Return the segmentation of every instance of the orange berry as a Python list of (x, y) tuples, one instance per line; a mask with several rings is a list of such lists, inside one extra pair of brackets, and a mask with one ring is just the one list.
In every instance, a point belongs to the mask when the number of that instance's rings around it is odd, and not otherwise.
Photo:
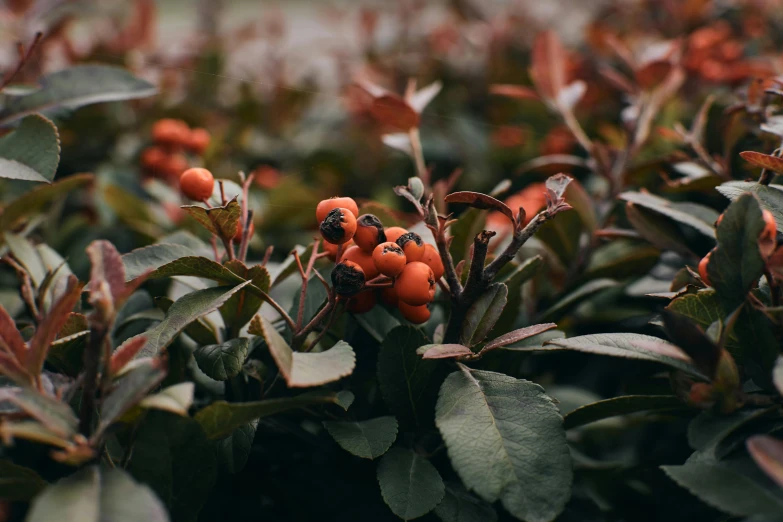
[(364, 214), (357, 219), (357, 231), (354, 237), (355, 243), (364, 251), (369, 254), (373, 252), (376, 246), (386, 241), (386, 237), (384, 231), (381, 221), (373, 214)]
[(362, 267), (366, 278), (368, 281), (373, 279), (379, 275), (379, 272), (375, 264), (372, 256), (361, 250), (358, 246), (354, 245), (344, 250), (341, 261), (350, 261), (355, 263)]
[(424, 263), (415, 261), (407, 264), (402, 272), (395, 281), (394, 287), (400, 300), (401, 301), (413, 306), (420, 306), (432, 301), (435, 295), (436, 283), (432, 269)]
[[(243, 228), (241, 218), (237, 223), (236, 233), (232, 239), (236, 242), (240, 242), (242, 239), (244, 230)], [(251, 238), (254, 233), (254, 222), (250, 220), (248, 231), (248, 236)]]
[(444, 273), (445, 269), (437, 249), (432, 244), (424, 244), (424, 253), (421, 259), (421, 261), (429, 266), (432, 270), (435, 277), (436, 281), (440, 280)]
[(318, 222), (321, 223), (331, 211), (337, 208), (341, 208), (348, 209), (356, 219), (359, 215), (358, 206), (352, 198), (346, 197), (334, 197), (329, 199), (323, 200), (317, 205), (316, 212), (316, 217)]
[(698, 268), (698, 272), (703, 282), (709, 286), (712, 286), (708, 276), (707, 266), (709, 262), (712, 252), (710, 252), (703, 257), (699, 263)]
[(211, 135), (206, 129), (200, 128), (190, 130), (187, 140), (186, 147), (193, 152), (199, 155), (202, 155), (208, 147), (211, 141)]
[(397, 277), (403, 270), (407, 263), (407, 258), (401, 247), (395, 243), (391, 242), (385, 242), (378, 245), (373, 251), (372, 258), (375, 266), (380, 273), (389, 277)]
[(776, 223), (773, 215), (766, 209), (762, 209), (762, 216), (765, 223), (765, 226), (759, 237), (759, 249), (761, 254), (765, 259), (770, 257), (776, 249), (777, 232)]
[(413, 232), (409, 232), (396, 239), (396, 244), (402, 248), (408, 262), (420, 261), (424, 254), (424, 245), (423, 241), (419, 235)]
[(165, 164), (167, 159), (166, 153), (159, 147), (151, 146), (144, 150), (141, 156), (141, 163), (144, 168), (153, 171), (160, 171)]
[(365, 275), (361, 267), (356, 263), (349, 261), (342, 261), (336, 265), (331, 274), (331, 280), (334, 289), (339, 296), (346, 297), (351, 297), (359, 293), (362, 289), (366, 280)]
[(356, 218), (350, 210), (343, 208), (335, 208), (330, 211), (320, 225), (320, 232), (325, 241), (335, 244), (344, 244), (352, 239), (356, 231)]
[(157, 121), (152, 128), (152, 137), (155, 142), (166, 145), (182, 145), (187, 143), (190, 135), (190, 130), (188, 126), (184, 121), (176, 119), (165, 118)]
[[(334, 244), (325, 241), (322, 242), (323, 250), (328, 254), (327, 257), (332, 261), (337, 261), (336, 257), (338, 245)], [(342, 245), (344, 248), (343, 252), (349, 247), (354, 245), (352, 240)]]
[(170, 178), (176, 179), (188, 169), (189, 165), (186, 157), (180, 153), (174, 153), (166, 156), (165, 160), (161, 167), (161, 172)]
[(405, 319), (414, 324), (421, 324), (429, 320), (431, 313), (427, 305), (416, 306), (410, 305), (402, 301), (399, 301), (398, 308)]
[(370, 311), (375, 305), (377, 301), (376, 293), (370, 289), (359, 293), (350, 299), (347, 309), (354, 314), (362, 314)]
[(386, 241), (391, 242), (396, 242), (397, 239), (408, 232), (405, 228), (400, 227), (392, 226), (394, 227), (389, 227), (385, 229)]
[(208, 198), (212, 195), (214, 187), (214, 178), (212, 174), (209, 170), (202, 168), (190, 168), (181, 173), (180, 180), (180, 187), (183, 194), (189, 198), (194, 200), (201, 201)]
[(382, 288), (380, 293), (381, 301), (385, 304), (389, 306), (397, 307), (399, 300), (397, 293), (393, 286)]
[(263, 189), (272, 189), (278, 185), (282, 177), (281, 171), (269, 165), (263, 165), (258, 167), (253, 171), (254, 175), (254, 182)]

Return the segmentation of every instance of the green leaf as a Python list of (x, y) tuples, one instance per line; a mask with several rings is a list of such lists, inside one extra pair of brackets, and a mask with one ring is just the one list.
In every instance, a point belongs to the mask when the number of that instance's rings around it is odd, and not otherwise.
[(32, 469), (15, 464), (9, 460), (4, 459), (0, 459), (0, 498), (10, 501), (28, 501), (46, 487), (47, 483)]
[(232, 378), (240, 373), (249, 350), (249, 340), (246, 338), (235, 338), (221, 344), (200, 346), (194, 353), (195, 359), (200, 369), (209, 377), (215, 380), (222, 381)]
[[(205, 316), (192, 322), (185, 327), (183, 332), (200, 345), (205, 345), (218, 344), (219, 341), (216, 328)], [(156, 322), (162, 321), (165, 317), (165, 314), (175, 302), (166, 297), (158, 297), (153, 300), (159, 310), (149, 310), (140, 313), (128, 318), (128, 322), (133, 319), (142, 320), (152, 320)], [(160, 315), (156, 312), (162, 312)]]
[[(191, 275), (176, 273), (176, 270), (169, 269), (162, 272), (157, 271), (182, 258), (207, 259), (196, 257), (191, 248), (176, 244), (159, 243), (134, 250), (122, 256), (128, 282), (149, 272), (149, 277), (155, 277), (159, 274), (165, 273), (159, 277), (166, 277), (172, 275)], [(176, 265), (183, 273), (187, 268), (181, 264)], [(197, 268), (191, 266), (190, 269), (195, 271)], [(219, 263), (212, 262), (220, 267)], [(199, 265), (198, 269), (204, 270)], [(195, 264), (196, 260), (190, 262)]]
[(166, 365), (161, 359), (150, 359), (143, 361), (119, 379), (115, 388), (103, 401), (101, 409), (101, 419), (97, 429), (98, 434), (103, 433), (106, 429), (145, 397), (147, 393), (159, 384), (166, 377)]
[(704, 502), (722, 511), (737, 516), (748, 516), (760, 514), (771, 514), (783, 512), (783, 500), (775, 496), (750, 478), (724, 465), (712, 462), (692, 459), (681, 466), (661, 466), (670, 478)]
[(591, 280), (562, 298), (543, 313), (541, 314), (541, 318), (547, 319), (551, 319), (558, 316), (585, 299), (591, 298), (602, 291), (608, 289), (615, 288), (621, 284), (612, 279), (604, 278)]
[[(239, 332), (253, 317), (264, 303), (261, 296), (250, 289), (246, 289), (236, 293), (219, 309), (225, 324), (235, 332)], [(259, 265), (248, 268), (241, 262), (237, 260), (226, 262), (226, 268), (246, 280), (251, 280), (253, 290), (257, 289), (268, 293), (270, 285), (270, 277), (266, 268)], [(308, 293), (318, 290), (314, 287), (310, 287)], [(317, 285), (322, 289), (321, 284)]]
[(666, 307), (666, 309), (686, 317), (706, 330), (711, 325), (717, 321), (721, 321), (725, 320), (725, 316), (716, 292), (711, 290), (702, 290), (693, 294), (686, 294), (671, 301)]
[(406, 521), (420, 517), (433, 510), (441, 501), (445, 494), (445, 487), (438, 471), (429, 461), (408, 449), (394, 448), (387, 452), (378, 465), (377, 476), (383, 498), (394, 514)]
[(16, 130), (0, 139), (0, 178), (4, 178), (49, 183), (54, 179), (59, 160), (60, 150), (59, 137), (56, 128), (52, 122), (43, 116), (36, 114), (23, 119)]
[(660, 252), (657, 248), (646, 245), (637, 241), (623, 240), (614, 240), (605, 245), (600, 246), (593, 251), (585, 271), (584, 278), (596, 278), (609, 277), (615, 279), (623, 279), (636, 276), (644, 276), (656, 264), (660, 256)]
[(389, 332), (380, 347), (377, 366), (378, 383), (384, 400), (390, 409), (402, 423), (421, 423), (430, 420), (432, 407), (437, 392), (436, 371), (439, 364), (435, 361), (422, 360), (416, 353), (417, 348), (429, 343), (420, 329), (409, 326), (399, 326)]
[(747, 424), (752, 422), (759, 418), (776, 411), (775, 407), (768, 408), (744, 409), (727, 415), (706, 411), (702, 412), (689, 423), (687, 434), (689, 444), (693, 449), (702, 451), (711, 450), (715, 451), (720, 444), (734, 433)]
[(256, 315), (251, 324), (249, 332), (254, 334), (263, 336), (279, 370), (289, 387), (312, 387), (336, 381), (351, 374), (355, 366), (355, 353), (349, 344), (344, 341), (339, 341), (331, 348), (322, 352), (294, 352), (268, 320), (260, 315)]
[(390, 416), (386, 416), (364, 421), (347, 421), (343, 422), (333, 421), (324, 422), (325, 428), (334, 439), (343, 449), (356, 456), (368, 459), (378, 458), (386, 452), (396, 440), (398, 427), (396, 419)]
[(452, 465), (466, 486), (488, 502), (501, 500), (505, 508), (517, 518), (531, 522), (551, 521), (561, 512), (570, 496), (572, 465), (560, 414), (553, 400), (536, 384), (497, 373), (470, 369), (458, 364), (460, 370), (449, 375), (442, 385), (436, 409), (436, 424), (445, 442)]
[(462, 343), (468, 346), (474, 346), (483, 340), (490, 332), (499, 318), (507, 302), (508, 294), (508, 288), (505, 284), (500, 283), (489, 286), (487, 289), (469, 309), (460, 336)]
[(70, 176), (48, 185), (40, 186), (28, 192), (11, 202), (0, 211), (0, 234), (15, 227), (21, 219), (48, 209), (54, 200), (71, 192), (78, 188), (92, 183), (94, 179), (93, 174), (81, 174)]
[(637, 205), (667, 217), (679, 223), (694, 229), (709, 238), (714, 238), (715, 234), (712, 223), (717, 219), (718, 214), (707, 207), (698, 207), (698, 213), (689, 206), (685, 206), (648, 193), (630, 192), (624, 192), (619, 195), (620, 199)]
[(41, 112), (60, 107), (71, 108), (103, 102), (126, 100), (151, 96), (156, 93), (155, 87), (147, 82), (137, 78), (123, 68), (99, 65), (78, 65), (46, 75), (38, 80), (38, 89), (21, 94), (5, 94), (3, 107), (0, 111), (0, 125), (35, 112)]
[(452, 484), (446, 483), (445, 496), (439, 505), (434, 510), (435, 514), (444, 522), (495, 522), (497, 519), (497, 514), (492, 506), (470, 494), (459, 484)]
[(182, 382), (168, 387), (155, 394), (145, 397), (139, 404), (142, 408), (166, 411), (179, 415), (187, 416), (189, 408), (192, 406), (195, 386), (193, 382)]
[(765, 262), (759, 251), (758, 239), (765, 226), (757, 199), (749, 194), (741, 196), (732, 203), (723, 214), (723, 218), (717, 228), (718, 245), (711, 255), (707, 268), (709, 278), (727, 309), (732, 309), (744, 301), (748, 293), (764, 272)]
[(452, 240), (451, 241), (449, 250), (456, 263), (463, 259), (469, 259), (469, 249), (474, 237), (481, 232), (485, 225), (487, 213), (488, 211), (470, 208), (461, 214), (459, 220), (450, 227)]
[(698, 377), (708, 380), (692, 363), (689, 357), (674, 345), (655, 337), (640, 334), (628, 333), (609, 333), (607, 334), (594, 334), (547, 341), (543, 347), (543, 351), (556, 350), (571, 350), (602, 355), (658, 362)]
[(678, 227), (670, 220), (661, 215), (631, 203), (626, 204), (626, 216), (633, 227), (642, 237), (653, 245), (662, 250), (670, 250), (681, 253), (685, 255), (693, 255), (687, 243), (687, 240)]
[(580, 217), (576, 212), (566, 212), (558, 215), (556, 219), (551, 219), (544, 223), (540, 228), (536, 234), (536, 238), (541, 240), (545, 244), (555, 253), (564, 266), (570, 266), (571, 262), (575, 259), (579, 249), (580, 236), (584, 227)]
[(141, 334), (126, 341), (120, 348), (137, 337), (142, 336), (146, 337), (146, 342), (136, 358), (153, 356), (168, 346), (179, 334), (185, 327), (194, 321), (216, 310), (234, 294), (250, 282), (246, 282), (232, 287), (225, 286), (215, 287), (195, 291), (185, 295), (176, 301), (167, 312), (165, 318), (153, 328)]
[(138, 429), (130, 461), (127, 470), (138, 480), (150, 486), (167, 506), (173, 520), (187, 522), (195, 522), (201, 509), (216, 481), (217, 465), (214, 449), (197, 422), (193, 419), (161, 411), (152, 410), (148, 412)]
[(394, 316), (383, 306), (376, 306), (365, 314), (352, 316), (377, 342), (382, 343), (391, 330), (401, 325), (400, 321)]
[(228, 436), (236, 429), (249, 422), (262, 418), (293, 409), (326, 404), (337, 404), (337, 397), (333, 393), (323, 392), (302, 394), (298, 396), (241, 403), (229, 403), (225, 401), (216, 401), (199, 411), (193, 418), (201, 425), (209, 439), (220, 439)]
[(68, 438), (72, 436), (77, 432), (78, 420), (70, 406), (65, 402), (44, 394), (32, 388), (7, 389), (0, 389), (0, 400), (7, 400), (30, 416), (36, 419), (51, 432), (61, 437)]
[(419, 347), (416, 351), (417, 354), (422, 356), (423, 359), (445, 359), (469, 356), (473, 356), (474, 352), (470, 350), (470, 348), (460, 344), (428, 344)]
[(495, 329), (499, 331), (506, 331), (513, 328), (519, 318), (522, 306), (522, 286), (529, 280), (536, 275), (544, 263), (543, 259), (539, 254), (524, 261), (513, 269), (510, 274), (504, 277), (502, 275), (498, 278), (498, 282), (506, 284), (508, 288), (508, 296), (507, 303), (500, 317), (495, 325)]
[(512, 331), (498, 337), (487, 343), (482, 350), (482, 352), (504, 347), (511, 345), (553, 329), (558, 326), (554, 323), (544, 323), (529, 326)]
[(100, 522), (104, 521), (121, 522), (168, 522), (169, 518), (162, 503), (147, 486), (136, 482), (124, 471), (120, 469), (102, 471), (96, 466), (91, 466), (63, 479), (48, 487), (34, 500), (26, 518), (26, 522), (46, 522), (54, 520), (65, 522)]
[(564, 417), (564, 428), (568, 430), (607, 418), (645, 411), (666, 410), (681, 408), (687, 405), (679, 397), (668, 395), (629, 395), (603, 400), (577, 408)]
[(24, 267), (30, 278), (35, 288), (40, 288), (41, 284), (46, 276), (47, 271), (37, 251), (27, 238), (6, 232), (5, 236), (6, 242), (11, 253), (18, 262)]
[(218, 466), (224, 471), (230, 474), (234, 474), (240, 472), (244, 467), (250, 454), (257, 427), (257, 421), (253, 421), (244, 424), (233, 431), (229, 436), (214, 442), (216, 447)]
[(199, 205), (188, 205), (180, 207), (187, 212), (211, 233), (226, 238), (233, 238), (236, 232), (239, 221), (241, 217), (241, 208), (236, 197), (225, 205), (208, 208), (203, 207)]
[(745, 193), (750, 192), (754, 193), (760, 201), (763, 208), (771, 212), (775, 219), (778, 230), (783, 230), (783, 185), (772, 184), (765, 186), (755, 182), (737, 181), (731, 181), (718, 186), (717, 189), (720, 193), (731, 200), (735, 200)]

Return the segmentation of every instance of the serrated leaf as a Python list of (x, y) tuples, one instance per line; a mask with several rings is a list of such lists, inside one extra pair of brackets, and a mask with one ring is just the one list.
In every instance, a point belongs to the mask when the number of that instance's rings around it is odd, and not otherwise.
[(434, 510), (435, 514), (444, 522), (495, 522), (497, 519), (497, 514), (491, 505), (481, 500), (470, 494), (459, 484), (452, 484), (446, 483), (445, 496), (439, 505)]
[[(177, 260), (184, 258), (192, 258), (199, 259), (191, 249), (185, 246), (176, 244), (159, 243), (134, 250), (122, 256), (128, 282), (147, 273), (153, 278), (160, 274), (166, 272), (161, 277), (172, 275), (190, 275), (177, 273), (177, 270), (169, 269), (158, 273), (158, 270), (171, 264)], [(172, 266), (179, 267), (184, 272), (186, 268), (181, 264)]]
[(279, 370), (289, 387), (312, 387), (336, 381), (351, 374), (355, 366), (355, 353), (349, 344), (344, 341), (339, 341), (331, 348), (322, 352), (294, 352), (291, 348), (266, 318), (258, 314), (251, 323), (250, 332), (256, 334), (260, 333), (264, 338)]
[(390, 331), (381, 344), (378, 356), (377, 370), (378, 382), (384, 401), (402, 424), (427, 422), (432, 416), (428, 410), (434, 402), (434, 397), (437, 392), (435, 378), (438, 362), (423, 360), (416, 354), (417, 348), (428, 343), (427, 339), (419, 329), (409, 326), (399, 326)]
[(208, 208), (197, 205), (188, 205), (180, 207), (193, 217), (211, 233), (227, 239), (233, 238), (236, 233), (237, 227), (241, 217), (241, 208), (236, 197), (224, 205)]
[(59, 159), (60, 152), (59, 137), (56, 128), (52, 122), (43, 116), (36, 114), (24, 118), (16, 129), (10, 134), (0, 138), (0, 178), (23, 180), (49, 183), (54, 179)]
[(467, 487), (489, 502), (500, 499), (507, 510), (520, 519), (532, 522), (551, 521), (562, 511), (569, 497), (572, 477), (571, 461), (560, 414), (553, 400), (536, 384), (497, 373), (470, 369), (459, 364), (459, 371), (450, 374), (442, 385), (436, 409), (436, 424), (446, 444), (451, 463)]
[[(167, 312), (165, 318), (157, 326), (139, 335), (146, 337), (146, 343), (136, 357), (147, 357), (155, 355), (168, 346), (179, 334), (184, 328), (194, 321), (216, 310), (236, 292), (250, 283), (249, 281), (232, 287), (226, 286), (214, 287), (195, 291), (185, 295), (176, 301)], [(122, 344), (132, 343), (133, 337)]]
[(756, 195), (760, 201), (763, 208), (771, 212), (775, 219), (778, 231), (783, 230), (783, 185), (772, 184), (765, 186), (755, 182), (735, 181), (730, 181), (722, 184), (715, 188), (723, 195), (731, 200), (735, 200), (744, 193), (750, 192)]
[(364, 421), (327, 421), (323, 423), (327, 431), (332, 437), (343, 449), (356, 456), (368, 459), (376, 459), (385, 453), (396, 440), (398, 427), (396, 419), (390, 416), (386, 416)]
[(620, 199), (640, 206), (657, 213), (665, 216), (673, 220), (696, 230), (705, 236), (711, 238), (715, 238), (715, 234), (712, 224), (717, 217), (717, 212), (711, 222), (685, 210), (681, 206), (668, 200), (648, 193), (630, 192), (624, 192), (619, 195)]
[(249, 350), (249, 340), (246, 338), (235, 338), (221, 344), (200, 346), (194, 353), (195, 360), (201, 370), (209, 377), (215, 380), (222, 381), (227, 380), (234, 377), (240, 373)]
[(431, 511), (441, 502), (445, 494), (445, 487), (438, 471), (429, 461), (410, 450), (399, 448), (393, 448), (381, 459), (377, 471), (377, 476), (383, 498), (393, 513), (404, 520), (411, 520), (422, 516)]
[(757, 199), (749, 194), (737, 198), (723, 214), (723, 218), (717, 228), (718, 245), (710, 257), (707, 269), (710, 281), (727, 309), (731, 309), (742, 303), (750, 290), (764, 272), (765, 262), (759, 250), (758, 239), (765, 226)]
[[(250, 280), (253, 288), (240, 291), (234, 295), (220, 308), (220, 312), (226, 326), (235, 332), (239, 332), (254, 316), (258, 312), (264, 301), (257, 290), (268, 293), (271, 281), (269, 274), (265, 267), (258, 265), (247, 268), (240, 262), (235, 260), (226, 263), (226, 268), (238, 275), (244, 280)], [(326, 292), (319, 283), (308, 288), (308, 299), (311, 294), (316, 294), (313, 298), (317, 299), (317, 295), (321, 291)]]
[(39, 476), (37, 472), (30, 468), (15, 464), (9, 460), (4, 459), (0, 459), (0, 498), (10, 501), (28, 501), (45, 488), (47, 484), (45, 480)]
[(692, 363), (687, 355), (674, 345), (655, 337), (640, 334), (628, 333), (608, 333), (606, 334), (594, 334), (547, 341), (543, 347), (543, 351), (556, 350), (571, 350), (602, 355), (658, 362), (701, 378), (708, 380)]
[(257, 427), (257, 421), (251, 421), (235, 429), (231, 435), (214, 442), (216, 447), (218, 464), (221, 469), (228, 473), (233, 474), (240, 472), (244, 467), (250, 454)]
[(37, 89), (23, 94), (6, 94), (3, 107), (0, 111), (0, 123), (6, 123), (31, 113), (46, 111), (60, 107), (71, 108), (102, 102), (126, 100), (150, 96), (156, 93), (155, 87), (147, 82), (137, 78), (122, 68), (100, 65), (77, 65), (47, 75), (39, 79)]
[(684, 407), (685, 403), (679, 397), (667, 395), (631, 395), (616, 397), (600, 401), (580, 407), (567, 414), (564, 418), (564, 429), (568, 430), (608, 418), (645, 411), (658, 410), (666, 410)]
[(661, 466), (670, 478), (704, 502), (720, 510), (736, 516), (749, 516), (759, 514), (771, 514), (783, 512), (783, 502), (750, 478), (724, 465), (716, 463), (691, 459), (682, 466)]
[(460, 336), (462, 343), (468, 346), (473, 346), (481, 342), (489, 333), (495, 325), (499, 318), (507, 302), (508, 294), (508, 288), (505, 284), (499, 283), (491, 285), (487, 289), (469, 309)]
[(40, 212), (48, 208), (55, 199), (71, 192), (80, 187), (85, 186), (93, 182), (94, 178), (93, 174), (78, 174), (63, 179), (48, 185), (40, 186), (24, 194), (11, 202), (0, 211), (0, 233), (12, 229), (23, 218)]
[(162, 411), (152, 410), (147, 413), (138, 429), (129, 464), (126, 469), (138, 480), (151, 487), (167, 507), (174, 521), (195, 522), (216, 481), (217, 465), (213, 447), (207, 439), (198, 423), (193, 419)]
[(304, 393), (298, 396), (241, 403), (229, 403), (225, 401), (216, 401), (199, 411), (194, 418), (201, 426), (209, 439), (219, 439), (228, 436), (236, 429), (249, 422), (292, 409), (327, 404), (337, 404), (337, 398), (335, 394), (329, 392)]

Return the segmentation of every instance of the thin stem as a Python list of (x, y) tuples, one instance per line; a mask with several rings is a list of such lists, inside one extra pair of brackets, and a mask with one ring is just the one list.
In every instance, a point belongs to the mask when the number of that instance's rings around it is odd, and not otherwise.
[(217, 240), (215, 236), (211, 236), (210, 241), (212, 246), (215, 259), (216, 262), (220, 263), (221, 261), (221, 257), (219, 253), (217, 244)]
[(84, 352), (83, 358), (85, 379), (82, 393), (82, 397), (79, 426), (79, 430), (85, 437), (89, 437), (92, 427), (93, 418), (96, 407), (96, 394), (99, 385), (98, 380), (101, 357), (104, 350), (103, 346), (106, 341), (108, 330), (104, 325), (98, 324), (92, 324), (90, 330), (89, 342)]
[(497, 234), (492, 231), (483, 231), (474, 238), (473, 251), (470, 267), (464, 290), (462, 296), (462, 300), (469, 300), (483, 291), (485, 286), (488, 282), (485, 276), (484, 268), (490, 239)]
[(265, 251), (265, 253), (261, 263), (261, 266), (266, 266), (271, 258), (272, 254), (274, 250), (274, 246), (270, 244)]
[(486, 268), (484, 272), (484, 278), (486, 282), (491, 282), (500, 270), (509, 262), (513, 260), (519, 250), (535, 233), (545, 222), (552, 218), (554, 214), (551, 213), (547, 210), (539, 212), (520, 232), (514, 234), (513, 239), (500, 255), (497, 256)]
[(318, 333), (316, 337), (313, 341), (309, 346), (306, 351), (312, 350), (323, 338), (330, 329), (334, 323), (336, 319), (342, 312), (345, 308), (343, 307), (339, 315), (337, 312), (338, 306), (335, 305), (324, 328)]
[(419, 129), (416, 127), (412, 127), (409, 131), (409, 138), (418, 175), (421, 179), (425, 187), (430, 188), (430, 174), (426, 167), (420, 136)]
[(43, 33), (39, 31), (35, 35), (33, 40), (25, 53), (24, 45), (20, 42), (17, 43), (17, 48), (19, 56), (19, 61), (15, 69), (4, 79), (0, 85), (0, 90), (1, 90), (8, 86), (21, 71), (28, 62), (33, 52), (41, 40), (43, 35)]
[(251, 284), (247, 286), (248, 291), (256, 295), (272, 306), (278, 313), (286, 323), (291, 330), (295, 331), (296, 326), (295, 323), (288, 313), (283, 309), (281, 305), (274, 300), (271, 296), (259, 288)]

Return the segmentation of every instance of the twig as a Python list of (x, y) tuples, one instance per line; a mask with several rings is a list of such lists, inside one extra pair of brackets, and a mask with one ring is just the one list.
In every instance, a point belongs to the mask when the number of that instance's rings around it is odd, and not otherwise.
[(106, 341), (108, 331), (106, 327), (97, 323), (90, 326), (89, 341), (83, 356), (85, 375), (82, 397), (79, 425), (79, 430), (85, 437), (89, 437), (92, 427), (93, 416), (96, 406), (96, 393), (98, 389), (98, 385), (99, 369), (102, 355), (104, 351), (103, 345)]
[(265, 251), (265, 253), (261, 263), (261, 266), (266, 266), (271, 258), (272, 254), (274, 250), (274, 246), (270, 244)]
[(42, 38), (43, 33), (39, 31), (35, 35), (33, 40), (25, 53), (24, 45), (21, 42), (17, 43), (17, 47), (19, 55), (19, 61), (16, 67), (7, 78), (4, 79), (0, 85), (0, 90), (1, 90), (8, 86), (21, 71), (28, 62), (31, 57), (33, 52)]

